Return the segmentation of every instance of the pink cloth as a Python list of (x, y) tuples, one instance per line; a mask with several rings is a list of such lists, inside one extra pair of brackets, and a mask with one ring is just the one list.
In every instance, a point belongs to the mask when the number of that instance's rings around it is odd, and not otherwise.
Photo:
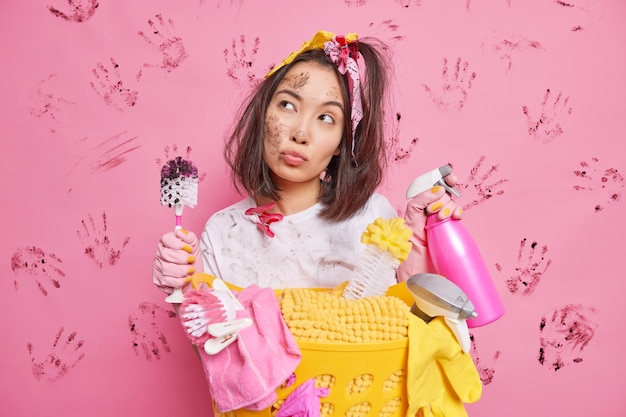
[(295, 389), (286, 399), (277, 413), (276, 417), (320, 417), (320, 397), (326, 397), (329, 393), (329, 388), (315, 388), (315, 379), (309, 379)]
[(271, 288), (261, 288), (256, 285), (252, 285), (239, 292), (237, 297), (254, 322), (253, 326), (240, 330), (236, 341), (214, 356), (201, 351), (201, 357), (212, 397), (218, 410), (224, 412), (245, 408), (253, 410), (261, 410), (270, 406), (277, 400), (276, 390), (294, 371), (301, 361), (301, 353), (289, 329), (283, 319), (277, 299)]

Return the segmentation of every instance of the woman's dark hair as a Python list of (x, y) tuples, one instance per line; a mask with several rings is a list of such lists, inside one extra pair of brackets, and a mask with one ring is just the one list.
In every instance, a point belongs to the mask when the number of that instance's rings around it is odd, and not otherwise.
[[(323, 66), (334, 69), (340, 82), (344, 104), (344, 126), (339, 155), (333, 156), (327, 168), (325, 180), (321, 182), (320, 202), (324, 205), (320, 215), (328, 220), (339, 221), (347, 219), (363, 208), (369, 198), (381, 182), (386, 166), (386, 158), (384, 134), (385, 104), (387, 96), (388, 74), (388, 61), (385, 56), (386, 47), (374, 38), (358, 39), (358, 49), (365, 63), (366, 72), (361, 71), (361, 92), (363, 117), (352, 136), (351, 103), (349, 93), (347, 75), (340, 75), (335, 65), (321, 49), (309, 50), (297, 56), (292, 63), (283, 67), (262, 82), (250, 98), (227, 139), (224, 156), (231, 169), (231, 180), (240, 193), (242, 189), (252, 196), (279, 201), (279, 191), (273, 183), (264, 156), (265, 115), (269, 102), (289, 68), (297, 63), (313, 61)], [(352, 141), (356, 142), (353, 155)]]

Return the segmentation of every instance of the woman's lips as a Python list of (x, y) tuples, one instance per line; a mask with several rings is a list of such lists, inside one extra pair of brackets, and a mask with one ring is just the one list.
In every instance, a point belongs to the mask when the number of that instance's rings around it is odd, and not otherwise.
[(299, 153), (294, 151), (285, 151), (281, 153), (282, 160), (283, 159), (288, 165), (297, 166), (302, 164), (307, 161), (306, 157)]

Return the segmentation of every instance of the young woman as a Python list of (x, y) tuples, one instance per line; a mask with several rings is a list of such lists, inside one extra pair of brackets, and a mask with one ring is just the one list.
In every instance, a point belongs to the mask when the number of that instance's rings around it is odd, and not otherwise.
[[(387, 68), (380, 44), (370, 39), (358, 39), (356, 35), (338, 36), (328, 32), (320, 32), (269, 73), (242, 111), (226, 143), (225, 157), (232, 170), (232, 178), (237, 189), (246, 195), (242, 200), (212, 215), (206, 224), (199, 241), (194, 233), (184, 230), (166, 233), (160, 241), (154, 263), (153, 282), (168, 294), (185, 284), (194, 272), (205, 272), (243, 289), (237, 295), (248, 317), (255, 317), (253, 325), (238, 332), (236, 342), (217, 355), (205, 345), (220, 339), (206, 337), (205, 323), (200, 322), (197, 338), (192, 340), (198, 351), (217, 411), (224, 412), (240, 409), (263, 410), (274, 404), (277, 398), (276, 389), (293, 375), (301, 356), (293, 337), (283, 322), (275, 295), (269, 288), (309, 287), (333, 288), (348, 280), (364, 249), (359, 237), (367, 226), (379, 217), (390, 219), (398, 215), (387, 199), (375, 191), (382, 178), (385, 162), (383, 107), (387, 90)], [(438, 213), (439, 218), (462, 215), (442, 187), (434, 187), (410, 199), (405, 215), (406, 222), (413, 230), (412, 253), (396, 272), (400, 281), (428, 269), (424, 227), (427, 214)], [(187, 292), (182, 319), (195, 330), (196, 310), (185, 304), (207, 289)], [(428, 336), (426, 329), (422, 338), (445, 344), (453, 337)], [(439, 377), (430, 375), (429, 383), (441, 384)], [(446, 181), (454, 186), (457, 180), (450, 174)], [(263, 304), (262, 291), (270, 293)], [(437, 388), (436, 392), (448, 392), (448, 388)], [(413, 398), (414, 408), (423, 406)], [(451, 396), (456, 406), (461, 401)]]
[[(359, 236), (377, 217), (390, 218), (398, 215), (386, 198), (376, 192), (385, 168), (384, 119), (389, 67), (384, 55), (384, 45), (372, 38), (359, 39), (356, 34), (338, 36), (321, 30), (269, 73), (244, 107), (226, 143), (225, 158), (231, 168), (234, 186), (247, 196), (240, 201), (216, 213), (208, 220), (199, 241), (192, 231), (181, 230), (165, 234), (160, 241), (154, 264), (153, 282), (166, 293), (183, 286), (194, 272), (206, 272), (241, 288), (255, 283), (261, 287), (334, 287), (348, 279), (364, 248)], [(461, 216), (461, 211), (440, 186), (414, 196), (408, 205), (404, 218), (413, 231), (413, 252), (397, 272), (400, 281), (429, 268), (424, 235), (425, 214), (438, 213), (438, 217)], [(457, 182), (453, 174), (445, 179), (451, 186)]]

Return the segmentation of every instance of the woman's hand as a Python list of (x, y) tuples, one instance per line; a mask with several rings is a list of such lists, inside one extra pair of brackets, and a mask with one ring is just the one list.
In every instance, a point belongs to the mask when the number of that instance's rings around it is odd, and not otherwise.
[(199, 242), (196, 236), (193, 232), (182, 229), (164, 234), (159, 242), (157, 251), (154, 259), (153, 272), (153, 282), (159, 289), (168, 294), (172, 293), (174, 288), (180, 288), (190, 281), (191, 277), (194, 273), (203, 272), (202, 260), (200, 255)]

